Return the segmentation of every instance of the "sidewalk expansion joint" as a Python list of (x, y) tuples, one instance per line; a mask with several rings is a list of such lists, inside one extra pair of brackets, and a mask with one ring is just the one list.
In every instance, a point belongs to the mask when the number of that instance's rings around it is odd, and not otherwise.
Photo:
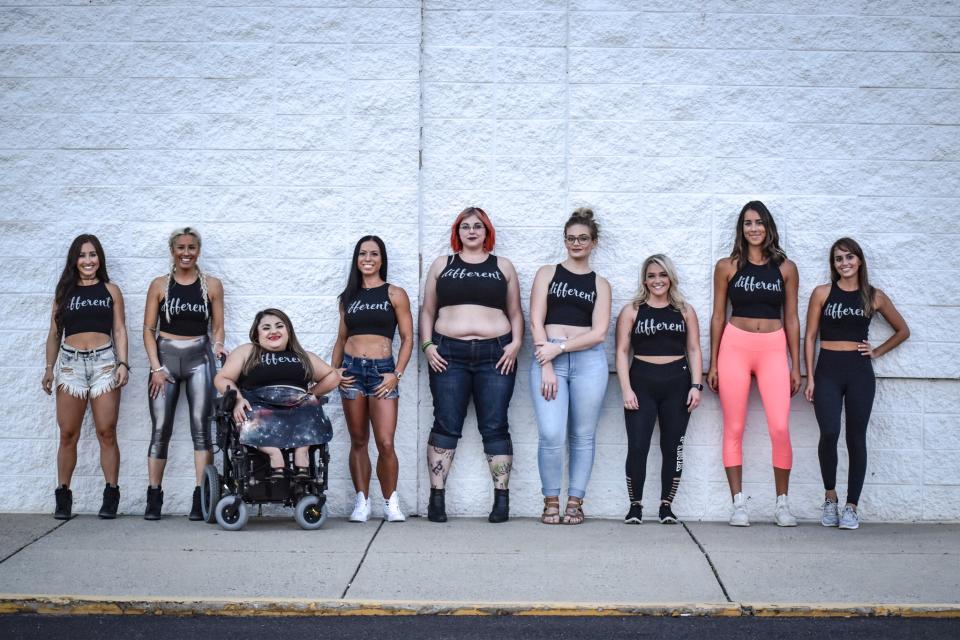
[(680, 523), (704, 556), (719, 585), (724, 596), (728, 602), (733, 602), (712, 560), (706, 550), (687, 525), (686, 523), (682, 522)]
[(345, 599), (348, 592), (359, 572), (375, 539), (386, 522), (386, 519), (380, 521), (380, 523), (373, 535), (370, 539), (358, 564), (354, 572), (340, 597), (341, 600)]
[(4, 562), (25, 549), (29, 546), (55, 531), (69, 522), (71, 520), (65, 520), (60, 522), (52, 528), (42, 533), (4, 557), (0, 559), (0, 565)]

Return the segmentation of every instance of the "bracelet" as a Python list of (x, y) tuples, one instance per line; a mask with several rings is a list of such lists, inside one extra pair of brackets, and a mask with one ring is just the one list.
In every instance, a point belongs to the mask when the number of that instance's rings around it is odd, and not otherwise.
[(55, 366), (51, 364), (48, 364), (44, 367), (47, 369), (51, 369)]
[(396, 378), (397, 376), (398, 381), (403, 377), (404, 373), (401, 371), (394, 371)]
[(160, 367), (155, 369), (151, 368), (150, 371), (151, 374), (161, 372), (165, 370), (165, 366), (161, 365)]
[(118, 361), (117, 364), (118, 368), (121, 365), (127, 368), (128, 371), (132, 370), (130, 368), (130, 367), (127, 362), (123, 361)]
[(214, 346), (218, 345), (222, 346), (225, 346), (223, 341), (216, 341), (215, 343), (214, 341)]
[(431, 346), (434, 346), (434, 342), (431, 340), (427, 340), (422, 343), (421, 347), (421, 351), (425, 353), (427, 349)]

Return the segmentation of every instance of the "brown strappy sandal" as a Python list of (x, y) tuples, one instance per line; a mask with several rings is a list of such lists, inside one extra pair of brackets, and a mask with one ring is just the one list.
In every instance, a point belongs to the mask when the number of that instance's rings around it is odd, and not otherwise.
[(545, 524), (558, 524), (561, 522), (559, 505), (559, 496), (549, 496), (544, 498), (544, 505), (543, 512), (541, 516), (541, 522)]
[(580, 524), (584, 521), (585, 517), (582, 507), (583, 501), (579, 498), (573, 496), (569, 496), (567, 502), (563, 519), (564, 524), (576, 525)]

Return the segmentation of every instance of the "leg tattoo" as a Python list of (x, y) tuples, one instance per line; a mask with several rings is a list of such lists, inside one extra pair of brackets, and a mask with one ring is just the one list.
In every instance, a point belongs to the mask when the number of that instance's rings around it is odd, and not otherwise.
[(448, 449), (432, 446), (428, 446), (427, 457), (428, 468), (430, 473), (430, 480), (431, 488), (438, 489), (443, 489), (452, 465), (452, 461), (455, 453), (455, 449)]
[(508, 489), (509, 479), (512, 468), (512, 455), (486, 455), (495, 489)]

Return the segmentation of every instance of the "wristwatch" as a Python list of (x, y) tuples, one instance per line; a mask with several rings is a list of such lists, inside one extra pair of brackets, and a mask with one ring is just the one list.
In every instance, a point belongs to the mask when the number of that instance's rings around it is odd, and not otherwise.
[(567, 343), (564, 342), (560, 343), (559, 348), (561, 353), (564, 353), (566, 348), (566, 344)]
[(691, 388), (694, 388), (700, 391), (704, 390), (703, 389), (703, 384), (695, 383), (693, 384), (691, 384)]
[(395, 371), (394, 373), (398, 380), (399, 380), (403, 377), (404, 373), (401, 371)]

